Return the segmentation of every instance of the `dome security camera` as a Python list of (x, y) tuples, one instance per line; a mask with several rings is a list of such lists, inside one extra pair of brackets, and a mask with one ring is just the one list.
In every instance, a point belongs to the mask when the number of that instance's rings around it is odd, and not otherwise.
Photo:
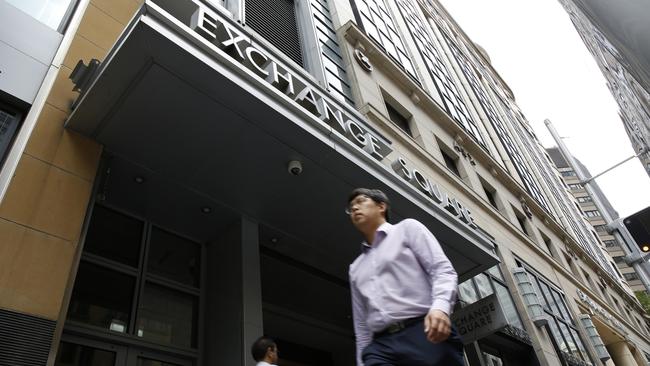
[(288, 163), (288, 172), (293, 175), (297, 176), (301, 174), (303, 170), (302, 164), (301, 162), (296, 160), (293, 160)]

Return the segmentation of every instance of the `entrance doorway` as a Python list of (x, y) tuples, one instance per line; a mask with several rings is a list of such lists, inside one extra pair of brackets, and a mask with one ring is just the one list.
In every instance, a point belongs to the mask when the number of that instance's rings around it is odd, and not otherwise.
[(65, 336), (61, 342), (57, 356), (55, 366), (82, 366), (86, 365), (101, 366), (192, 366), (192, 361), (175, 357), (161, 353), (133, 346), (120, 346), (105, 342), (89, 340), (78, 337), (70, 336)]

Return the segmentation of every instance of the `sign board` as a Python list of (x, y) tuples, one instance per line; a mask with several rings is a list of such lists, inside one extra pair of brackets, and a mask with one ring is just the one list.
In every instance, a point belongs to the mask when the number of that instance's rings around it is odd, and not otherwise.
[(452, 322), (456, 327), (461, 338), (464, 344), (468, 344), (493, 333), (503, 328), (508, 324), (497, 297), (493, 294), (465, 307), (457, 311), (452, 314)]
[(621, 322), (616, 319), (608, 312), (594, 301), (586, 294), (579, 289), (576, 289), (577, 294), (579, 299), (591, 310), (592, 314), (608, 322), (624, 334), (628, 333), (625, 327)]
[[(200, 3), (196, 3), (199, 5), (189, 21), (189, 27), (204, 39), (230, 56), (230, 60), (239, 63), (262, 79), (267, 84), (289, 97), (298, 106), (343, 135), (350, 142), (362, 148), (365, 153), (380, 162), (392, 152), (390, 142), (378, 134), (355, 114), (350, 112), (337, 101), (308, 80), (295, 72), (279, 58), (274, 56), (260, 44), (256, 44), (241, 28), (225, 16), (206, 7)], [(396, 174), (428, 197), (432, 205), (440, 206), (473, 230), (477, 228), (468, 208), (417, 169), (409, 166), (403, 157), (398, 156), (390, 165)]]

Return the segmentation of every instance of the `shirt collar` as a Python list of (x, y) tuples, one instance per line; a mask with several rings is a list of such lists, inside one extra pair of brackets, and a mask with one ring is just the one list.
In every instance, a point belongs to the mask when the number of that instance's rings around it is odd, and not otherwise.
[[(393, 225), (387, 222), (385, 222), (379, 226), (376, 231), (375, 236), (375, 241), (374, 245), (376, 246), (380, 244), (383, 240), (389, 233), (393, 226)], [(373, 247), (373, 245), (369, 244), (365, 241), (361, 242), (361, 249), (362, 253), (365, 253)]]

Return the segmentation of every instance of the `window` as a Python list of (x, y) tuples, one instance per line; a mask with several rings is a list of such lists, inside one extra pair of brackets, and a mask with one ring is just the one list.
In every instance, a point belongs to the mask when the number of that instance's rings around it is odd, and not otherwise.
[(436, 91), (433, 97), (460, 126), (471, 135), (473, 139), (481, 145), (485, 146), (482, 136), (473, 118), (468, 111), (462, 95), (454, 80), (454, 76), (443, 60), (444, 54), (436, 43), (434, 34), (431, 29), (428, 22), (421, 16), (416, 2), (409, 0), (398, 0), (397, 3), (403, 18), (431, 77), (436, 87)]
[(578, 184), (568, 184), (569, 188), (573, 190), (578, 190), (583, 189), (582, 185)]
[(66, 342), (61, 342), (57, 355), (56, 361), (55, 365), (83, 365), (90, 360), (96, 365), (114, 365), (116, 358), (116, 352), (108, 351), (91, 347), (74, 344)]
[(582, 203), (591, 202), (592, 202), (592, 198), (589, 196), (584, 196), (580, 197), (577, 197), (578, 202)]
[(496, 189), (495, 189), (481, 178), (480, 176), (479, 178), (480, 182), (484, 192), (491, 206), (498, 210), (499, 208), (497, 203), (496, 194), (497, 196)]
[(300, 37), (296, 15), (295, 5), (293, 0), (277, 0), (273, 1), (259, 0), (245, 0), (245, 10), (246, 24), (270, 43), (281, 51), (299, 65), (303, 67), (303, 60)]
[(617, 244), (616, 240), (604, 240), (603, 243), (604, 243), (606, 247), (618, 247), (618, 242)]
[(585, 211), (585, 215), (588, 217), (599, 217), (600, 215), (600, 214), (598, 210), (588, 210), (590, 211)]
[(1, 164), (9, 150), (18, 126), (21, 116), (16, 112), (14, 112), (0, 104), (0, 164)]
[(626, 262), (624, 260), (624, 256), (614, 256), (611, 258), (615, 261), (614, 262), (618, 264)]
[(578, 277), (579, 275), (576, 265), (571, 257), (565, 252), (564, 255), (565, 260), (569, 266), (569, 268), (575, 277)]
[(545, 311), (549, 317), (549, 325), (553, 336), (556, 340), (562, 352), (569, 354), (585, 362), (591, 362), (576, 327), (575, 322), (568, 309), (566, 299), (563, 293), (548, 280), (531, 268), (525, 266), (517, 259), (518, 266), (525, 267), (536, 291), (539, 299)]
[(398, 33), (398, 30), (390, 14), (390, 12), (384, 0), (352, 0), (357, 22), (364, 30), (368, 36), (380, 45), (391, 58), (407, 72), (407, 74), (417, 82), (417, 76), (412, 63), (404, 45)]
[(589, 288), (593, 290), (594, 288), (594, 283), (593, 283), (591, 278), (589, 274), (583, 269), (582, 272), (584, 276), (586, 282), (589, 286)]
[(68, 312), (68, 320), (93, 326), (105, 330), (143, 339), (152, 342), (187, 348), (197, 348), (199, 301), (201, 281), (201, 245), (152, 225), (100, 205), (95, 205), (89, 226)]
[(59, 32), (62, 34), (66, 26), (67, 21), (71, 14), (76, 4), (76, 0), (5, 0), (5, 1), (33, 17), (50, 28)]
[(623, 279), (623, 276), (614, 262), (610, 261), (610, 265), (615, 273), (618, 275), (619, 279)]
[(593, 225), (594, 229), (598, 232), (605, 233), (607, 233), (607, 229), (606, 225)]
[(546, 251), (547, 251), (548, 255), (549, 253), (553, 258), (557, 258), (555, 256), (555, 249), (552, 242), (550, 238), (548, 238), (545, 234), (540, 231), (540, 234), (544, 243)]
[(632, 281), (640, 279), (636, 273), (626, 273), (622, 275), (624, 276), (624, 278), (628, 281)]
[(530, 236), (529, 230), (528, 230), (526, 221), (527, 221), (525, 216), (515, 208), (513, 207), (512, 207), (515, 214), (516, 219), (522, 231), (528, 236)]
[[(353, 96), (345, 64), (333, 20), (328, 4), (327, 0), (313, 1), (304, 3), (298, 2), (299, 7), (308, 5), (310, 11), (310, 15), (315, 24), (315, 37), (320, 48), (320, 59), (323, 64), (325, 79), (329, 88), (330, 94), (336, 98), (349, 104), (354, 106)], [(311, 56), (307, 56), (308, 59), (306, 63), (309, 64)], [(300, 9), (297, 16), (302, 17)]]
[(561, 172), (561, 174), (563, 177), (569, 177), (576, 176), (576, 173), (573, 171), (565, 171)]
[(403, 131), (412, 137), (412, 134), (409, 123), (409, 119), (405, 117), (399, 112), (390, 104), (386, 103), (386, 106), (390, 120)]
[(520, 329), (524, 329), (510, 292), (504, 280), (498, 265), (489, 268), (489, 270), (459, 284), (459, 301), (462, 306), (466, 306), (494, 293), (496, 294), (505, 316), (509, 324)]
[(460, 172), (458, 168), (458, 158), (453, 157), (445, 151), (446, 150), (441, 149), (441, 153), (443, 157), (443, 159), (447, 168), (451, 170), (457, 177), (461, 177)]

